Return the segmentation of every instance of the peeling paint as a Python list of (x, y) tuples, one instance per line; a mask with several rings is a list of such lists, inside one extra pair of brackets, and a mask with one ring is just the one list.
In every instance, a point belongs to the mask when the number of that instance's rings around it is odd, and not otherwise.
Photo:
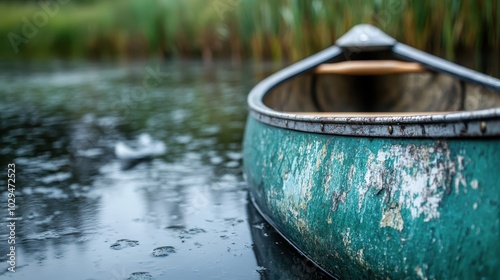
[[(328, 150), (326, 145), (321, 145), (321, 143), (312, 141), (303, 146), (298, 149), (298, 153), (303, 156), (294, 157), (289, 168), (290, 171), (286, 173), (286, 176), (282, 176), (282, 191), (288, 195), (276, 202), (278, 209), (282, 216), (287, 217), (291, 215), (294, 219), (289, 221), (296, 223), (297, 227), (306, 232), (308, 226), (305, 220), (299, 220), (300, 213), (308, 210), (308, 205), (312, 198), (312, 190), (315, 185), (315, 181), (320, 168), (324, 160), (328, 154)], [(317, 154), (318, 156), (316, 161), (310, 161), (308, 155), (310, 154)], [(268, 203), (273, 203), (271, 199)]]
[(351, 243), (351, 239), (350, 228), (346, 228), (346, 231), (341, 233), (342, 238), (342, 242), (343, 242), (345, 248), (349, 248), (349, 247)]
[(334, 191), (332, 195), (332, 205), (331, 209), (332, 211), (336, 211), (337, 210), (340, 203), (345, 203), (347, 197), (347, 193), (345, 192), (338, 191)]
[(404, 222), (401, 213), (401, 206), (399, 205), (396, 207), (391, 207), (388, 209), (383, 211), (382, 216), (380, 223), (380, 227), (390, 227), (395, 229), (399, 231), (400, 232), (403, 230), (404, 226)]
[[(424, 280), (428, 280), (428, 279), (424, 274), (422, 267), (418, 266), (416, 267), (415, 268), (415, 272), (419, 278), (419, 279)], [(424, 263), (424, 268), (426, 268), (426, 266)]]
[(337, 160), (339, 165), (343, 165), (345, 158), (344, 152), (343, 151), (339, 153), (334, 156), (334, 159)]
[(369, 186), (377, 190), (387, 190), (385, 195), (388, 201), (397, 202), (405, 209), (410, 211), (412, 218), (417, 218), (423, 215), (426, 222), (440, 217), (439, 206), (450, 184), (451, 177), (455, 174), (455, 187), (462, 184), (463, 179), (464, 159), (458, 155), (454, 161), (450, 157), (450, 152), (447, 143), (439, 143), (433, 147), (409, 145), (405, 147), (396, 144), (384, 150), (379, 150), (376, 156), (369, 154), (367, 162), (367, 171), (365, 177), (365, 188), (361, 187), (359, 191), (359, 210)]
[(472, 189), (477, 190), (479, 186), (478, 181), (475, 179), (473, 179), (470, 183)]
[(279, 148), (278, 153), (278, 161), (282, 161), (283, 157), (284, 157), (283, 153), (282, 148)]
[(329, 190), (330, 182), (332, 178), (332, 174), (330, 173), (329, 173), (325, 176), (324, 181), (325, 179), (323, 186), (325, 195), (327, 195)]
[(460, 194), (460, 187), (462, 187), (465, 194), (466, 192), (467, 194), (467, 182), (462, 172), (464, 169), (464, 157), (459, 155), (458, 157), (457, 155), (457, 165), (452, 167), (451, 171), (452, 170), (455, 174), (456, 172), (455, 179), (455, 194)]
[(367, 150), (366, 152), (370, 154), (368, 154), (367, 165), (367, 170), (364, 179), (365, 184), (361, 184), (358, 188), (359, 195), (358, 196), (358, 214), (361, 210), (362, 206), (365, 196), (368, 191), (370, 185), (368, 183), (371, 179), (371, 178), (375, 176), (374, 171), (371, 167), (371, 165), (375, 160), (375, 156), (371, 151)]
[(324, 160), (328, 152), (327, 147), (327, 145), (323, 145), (322, 149), (321, 149), (318, 158), (317, 156), (316, 165), (316, 169), (319, 169), (323, 163)]
[(363, 266), (365, 265), (364, 254), (364, 252), (365, 248), (361, 248), (360, 250), (356, 252), (356, 259), (358, 262), (359, 263)]
[(356, 174), (356, 167), (355, 165), (351, 165), (349, 170), (348, 177), (349, 182), (352, 182)]

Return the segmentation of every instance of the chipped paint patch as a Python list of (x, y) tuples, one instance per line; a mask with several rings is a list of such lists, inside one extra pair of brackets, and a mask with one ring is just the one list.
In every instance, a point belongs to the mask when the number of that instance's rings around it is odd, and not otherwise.
[(370, 154), (368, 158), (364, 184), (366, 188), (360, 188), (358, 209), (360, 208), (368, 187), (374, 188), (379, 192), (384, 190), (386, 202), (397, 202), (402, 208), (410, 211), (412, 219), (424, 216), (424, 222), (440, 218), (439, 206), (451, 183), (451, 178), (455, 175), (455, 187), (461, 186), (464, 177), (462, 173), (464, 166), (464, 159), (460, 156), (454, 159), (450, 158), (450, 151), (447, 144), (438, 141), (433, 147), (410, 145), (406, 146), (396, 145), (378, 151), (377, 155)]
[(354, 178), (356, 174), (356, 166), (353, 164), (352, 166), (351, 164), (348, 175), (349, 182), (353, 182), (352, 181)]
[(455, 189), (455, 193), (458, 195), (460, 192), (460, 187), (463, 187), (464, 193), (467, 193), (467, 188), (466, 190), (467, 183), (465, 178), (462, 172), (464, 168), (464, 157), (459, 155), (458, 157), (457, 155), (457, 162), (456, 166), (452, 166), (452, 170), (457, 173), (456, 174), (454, 184)]
[(332, 205), (331, 209), (332, 211), (336, 211), (341, 203), (345, 203), (347, 196), (347, 192), (335, 191), (334, 191), (332, 195)]
[(358, 189), (359, 190), (358, 199), (358, 214), (361, 210), (362, 206), (366, 193), (367, 193), (370, 186), (368, 182), (372, 181), (372, 178), (376, 176), (374, 173), (375, 169), (371, 168), (371, 163), (372, 165), (375, 160), (375, 156), (371, 151), (367, 149), (366, 153), (369, 153), (367, 161), (367, 170), (365, 175), (364, 180), (365, 183), (361, 184), (360, 185)]
[(360, 265), (361, 264), (363, 266), (365, 265), (364, 254), (364, 252), (365, 248), (361, 248), (360, 250), (356, 252), (356, 259)]
[(339, 165), (343, 165), (345, 158), (344, 152), (342, 150), (340, 153), (335, 155), (334, 158), (334, 159), (338, 161)]
[(324, 187), (324, 193), (327, 194), (329, 189), (331, 178), (332, 180), (332, 176), (329, 172), (324, 178), (323, 189)]
[(316, 165), (316, 169), (319, 169), (323, 163), (324, 160), (328, 152), (327, 147), (327, 145), (323, 145), (323, 147), (320, 151), (318, 158), (317, 156)]
[(349, 248), (349, 247), (351, 243), (351, 239), (350, 228), (347, 228), (346, 231), (341, 233), (342, 237), (342, 241), (344, 245), (345, 248)]
[(415, 267), (415, 272), (419, 278), (420, 279), (425, 280), (429, 279), (424, 275), (423, 270), (420, 266), (416, 266), (418, 267)]
[(401, 206), (399, 205), (396, 207), (391, 207), (388, 209), (383, 211), (382, 216), (380, 223), (380, 228), (389, 227), (394, 228), (400, 232), (403, 230), (404, 226), (404, 222), (401, 213)]
[(472, 189), (477, 190), (479, 186), (478, 181), (475, 179), (473, 179), (470, 183)]
[[(304, 215), (307, 211), (309, 203), (312, 199), (312, 191), (321, 168), (328, 153), (328, 147), (320, 142), (311, 141), (297, 149), (300, 156), (294, 156), (290, 166), (287, 170), (286, 176), (282, 176), (282, 185), (279, 189), (286, 195), (277, 200), (273, 200), (269, 197), (268, 203), (277, 205), (277, 210), (282, 217), (294, 217), (287, 222), (293, 222), (301, 232), (307, 232), (308, 225), (307, 220), (303, 219)], [(311, 161), (311, 155), (316, 155), (316, 160)], [(290, 151), (281, 150), (281, 153), (285, 154)]]

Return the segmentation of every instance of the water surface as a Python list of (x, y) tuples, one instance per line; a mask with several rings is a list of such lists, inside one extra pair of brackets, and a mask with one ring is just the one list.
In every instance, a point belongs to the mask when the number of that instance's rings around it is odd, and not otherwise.
[[(195, 61), (187, 62), (96, 63), (51, 61), (35, 63), (21, 63), (5, 62), (0, 64), (0, 166), (6, 175), (9, 162), (16, 164), (16, 273), (7, 272), (7, 228), (0, 227), (0, 274), (3, 279), (313, 279), (323, 278), (316, 268), (291, 249), (262, 219), (248, 203), (247, 190), (243, 179), (241, 145), (247, 112), (246, 97), (252, 86), (271, 70), (267, 65), (246, 64), (239, 66), (223, 63), (207, 66)], [(135, 142), (141, 133), (146, 133), (167, 145), (167, 154), (145, 161), (125, 164), (114, 156), (114, 146), (119, 141)], [(7, 195), (6, 188), (2, 188), (2, 209), (6, 208)], [(6, 222), (6, 210), (0, 219)]]

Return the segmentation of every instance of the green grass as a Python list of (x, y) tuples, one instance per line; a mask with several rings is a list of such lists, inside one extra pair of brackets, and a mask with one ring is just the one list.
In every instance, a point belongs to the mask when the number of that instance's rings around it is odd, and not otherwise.
[(399, 40), (415, 47), (453, 59), (457, 52), (466, 52), (478, 55), (485, 53), (497, 53), (500, 48), (500, 10), (498, 1), (474, 0), (407, 1), (385, 0), (368, 1), (360, 0), (309, 0), (277, 0), (271, 1), (239, 0), (104, 0), (80, 3), (72, 1), (59, 7), (57, 14), (49, 18), (47, 24), (39, 27), (36, 35), (19, 45), (19, 53), (15, 53), (8, 36), (13, 33), (22, 36), (23, 17), (32, 21), (35, 14), (43, 11), (36, 2), (26, 2), (20, 3), (0, 1), (0, 58), (43, 58), (52, 57), (75, 58), (118, 59), (134, 57), (163, 56), (219, 57), (298, 60), (333, 44), (337, 38), (358, 23), (370, 23), (380, 27), (384, 31)]

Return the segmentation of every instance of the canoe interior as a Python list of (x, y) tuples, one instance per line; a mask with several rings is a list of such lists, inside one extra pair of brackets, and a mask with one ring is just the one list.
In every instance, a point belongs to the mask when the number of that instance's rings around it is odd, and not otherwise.
[[(465, 82), (444, 73), (439, 73), (430, 71), (418, 73), (390, 74), (386, 75), (362, 75), (316, 74), (311, 71), (287, 81), (268, 92), (263, 101), (265, 105), (277, 111), (302, 113), (327, 112), (333, 113), (340, 112), (362, 112), (366, 113), (387, 112), (447, 112), (477, 110), (500, 107), (500, 94), (489, 88)], [(379, 54), (362, 57), (356, 57), (356, 59), (368, 59), (373, 60), (396, 59), (389, 54)], [(338, 62), (345, 59), (344, 57), (328, 63)]]

